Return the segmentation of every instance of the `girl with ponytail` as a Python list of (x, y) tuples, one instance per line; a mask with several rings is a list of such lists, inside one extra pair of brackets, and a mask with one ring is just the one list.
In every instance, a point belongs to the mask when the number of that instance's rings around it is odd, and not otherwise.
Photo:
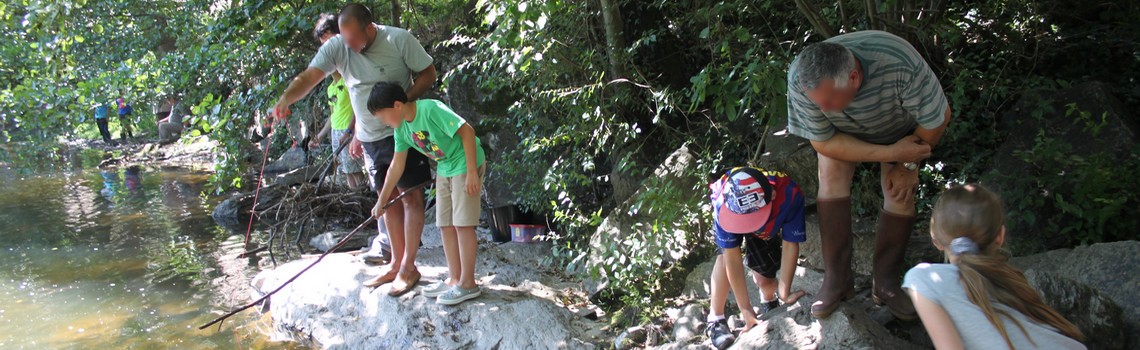
[(961, 185), (946, 191), (935, 205), (931, 220), (931, 235), (934, 246), (945, 254), (949, 264), (920, 264), (906, 273), (903, 285), (910, 295), (921, 319), (937, 349), (1086, 349), (1078, 340), (1084, 340), (1080, 330), (1043, 302), (1041, 296), (1031, 287), (1021, 271), (1009, 265), (1006, 256), (999, 251), (1005, 240), (1004, 214), (998, 196), (980, 185)]

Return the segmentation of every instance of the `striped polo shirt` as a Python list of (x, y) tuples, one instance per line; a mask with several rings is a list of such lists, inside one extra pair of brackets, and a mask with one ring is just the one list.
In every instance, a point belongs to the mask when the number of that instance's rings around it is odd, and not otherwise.
[(938, 79), (928, 65), (913, 46), (902, 38), (886, 32), (868, 30), (836, 36), (825, 41), (842, 45), (850, 50), (861, 64), (863, 71), (863, 82), (851, 103), (842, 111), (825, 113), (805, 95), (803, 87), (797, 82), (796, 62), (792, 63), (788, 76), (788, 132), (813, 141), (827, 141), (837, 132), (846, 133), (866, 142), (878, 144), (891, 144), (912, 133), (918, 125), (925, 129), (935, 129), (943, 124), (948, 103)]

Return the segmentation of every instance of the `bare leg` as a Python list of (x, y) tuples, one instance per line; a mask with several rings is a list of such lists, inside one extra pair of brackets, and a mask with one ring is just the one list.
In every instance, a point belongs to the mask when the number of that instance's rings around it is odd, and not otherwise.
[(447, 283), (452, 286), (460, 284), (462, 270), (459, 247), (458, 234), (455, 226), (451, 226), (441, 227), (442, 237), (442, 241), (449, 272)]
[[(419, 274), (415, 262), (417, 256), (422, 234), (424, 223), (424, 202), (423, 193), (418, 190), (414, 190), (402, 198), (403, 240), (404, 241), (402, 258), (403, 262), (400, 271), (400, 276), (407, 277), (406, 282), (411, 276)], [(393, 244), (393, 250), (398, 250)]]
[(456, 228), (458, 238), (461, 267), (460, 286), (465, 289), (471, 289), (477, 287), (474, 275), (478, 243), (476, 236), (474, 226), (464, 226)]
[(725, 315), (725, 305), (729, 290), (729, 284), (723, 260), (723, 254), (717, 256), (710, 279), (710, 314), (716, 316), (721, 316)]
[(389, 236), (389, 242), (391, 249), (392, 258), (388, 266), (388, 270), (385, 275), (397, 273), (401, 268), (405, 252), (405, 240), (404, 213), (403, 202), (397, 201), (385, 211), (384, 220)]
[(778, 280), (774, 278), (767, 278), (758, 273), (752, 272), (752, 276), (759, 289), (762, 301), (771, 301), (776, 300), (777, 295), (776, 295), (778, 284)]

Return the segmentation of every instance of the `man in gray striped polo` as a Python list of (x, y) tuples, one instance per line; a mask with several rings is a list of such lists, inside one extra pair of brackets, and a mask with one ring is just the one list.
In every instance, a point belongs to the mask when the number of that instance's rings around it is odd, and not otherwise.
[(911, 320), (917, 317), (912, 303), (900, 288), (900, 273), (906, 246), (913, 228), (915, 211), (914, 193), (918, 183), (918, 163), (929, 157), (951, 118), (951, 111), (938, 79), (913, 46), (901, 38), (883, 31), (863, 31), (842, 35), (808, 46), (791, 65), (788, 75), (789, 132), (809, 140), (818, 155), (819, 183), (817, 207), (825, 269), (824, 281), (810, 312), (817, 318), (826, 318), (854, 292), (851, 264), (852, 248), (850, 188), (857, 163), (879, 162), (884, 204), (878, 219), (873, 264), (873, 300), (878, 304), (886, 304), (893, 315), (901, 319)]

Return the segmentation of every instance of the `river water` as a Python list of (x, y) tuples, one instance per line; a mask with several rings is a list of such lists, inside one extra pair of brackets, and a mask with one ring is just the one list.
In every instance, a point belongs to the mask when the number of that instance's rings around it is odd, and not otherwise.
[(209, 289), (209, 279), (218, 276), (212, 255), (223, 241), (244, 233), (230, 232), (216, 225), (208, 215), (214, 200), (199, 196), (209, 173), (182, 169), (53, 170), (38, 173), (0, 168), (0, 267), (0, 349), (136, 349), (291, 348), (297, 344), (270, 342), (263, 329), (267, 328), (265, 319), (247, 312), (227, 320), (220, 331), (216, 326), (200, 332), (197, 327), (217, 317), (227, 306), (217, 305), (218, 296)]

